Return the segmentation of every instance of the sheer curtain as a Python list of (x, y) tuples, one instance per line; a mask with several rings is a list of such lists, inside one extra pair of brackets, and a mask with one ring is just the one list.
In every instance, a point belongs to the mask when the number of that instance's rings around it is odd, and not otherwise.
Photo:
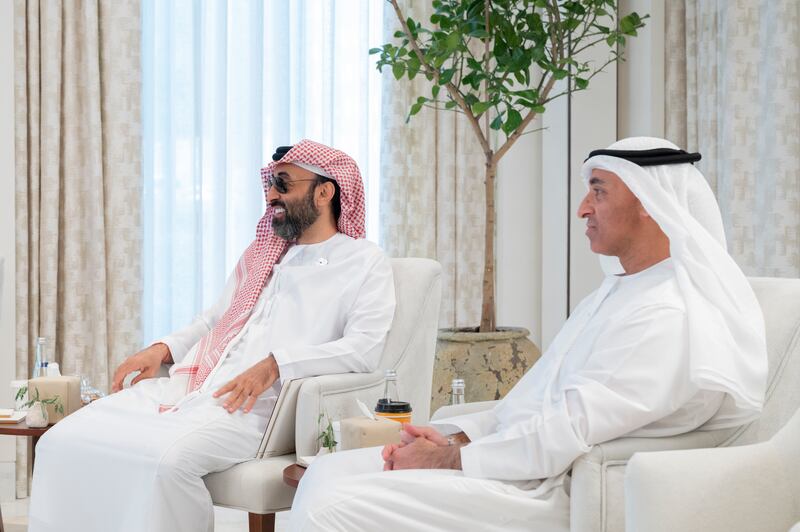
[(269, 161), (275, 147), (307, 138), (330, 144), (351, 154), (361, 167), (367, 190), (368, 239), (377, 240), (381, 81), (367, 50), (382, 43), (383, 2), (372, 0), (298, 0), (287, 2), (192, 0), (177, 1), (142, 0), (143, 207), (143, 330), (146, 343), (188, 323), (197, 312), (213, 303), (240, 254), (251, 240), (265, 204), (258, 170)]
[(795, 0), (760, 0), (756, 2), (732, 2), (697, 0), (675, 0), (666, 4), (666, 136), (688, 150), (702, 152), (703, 158), (697, 165), (708, 179), (718, 198), (728, 241), (729, 251), (748, 276), (800, 277), (800, 75), (800, 3)]

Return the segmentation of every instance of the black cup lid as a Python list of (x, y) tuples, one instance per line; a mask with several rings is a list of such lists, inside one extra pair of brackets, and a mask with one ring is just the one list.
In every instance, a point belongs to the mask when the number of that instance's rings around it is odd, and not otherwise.
[(379, 400), (375, 408), (375, 412), (380, 413), (410, 413), (412, 410), (410, 403), (401, 401), (390, 401), (384, 398)]

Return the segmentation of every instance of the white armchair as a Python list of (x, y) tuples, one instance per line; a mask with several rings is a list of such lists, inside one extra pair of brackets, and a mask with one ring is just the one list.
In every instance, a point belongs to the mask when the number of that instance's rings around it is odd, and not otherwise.
[[(750, 282), (761, 305), (765, 317), (770, 369), (766, 402), (763, 414), (758, 421), (735, 429), (715, 431), (696, 431), (672, 437), (660, 438), (622, 438), (593, 446), (591, 450), (573, 463), (571, 484), (570, 511), (570, 529), (576, 532), (623, 532), (626, 528), (626, 498), (642, 484), (638, 483), (627, 488), (624, 484), (625, 474), (629, 459), (638, 452), (682, 450), (737, 445), (765, 441), (777, 432), (800, 406), (800, 325), (800, 279), (751, 278)], [(437, 419), (492, 407), (495, 402), (483, 402), (439, 409), (432, 418)], [(645, 525), (629, 527), (632, 531), (671, 530), (691, 530), (665, 523), (662, 528), (653, 528), (653, 521), (647, 520)], [(653, 476), (651, 489), (657, 490), (661, 483), (660, 477)], [(644, 513), (632, 509), (633, 501), (628, 506), (628, 515)], [(800, 494), (794, 492), (794, 505), (800, 504)], [(671, 515), (673, 509), (666, 509), (662, 515)], [(676, 486), (677, 491), (684, 487), (682, 483)], [(800, 459), (795, 451), (795, 461)]]
[(760, 419), (736, 430), (718, 446), (725, 448), (673, 452), (637, 453), (630, 462), (625, 482), (625, 514), (629, 531), (676, 530), (714, 532), (785, 531), (800, 520), (800, 384), (800, 279), (750, 279), (765, 315), (769, 360), (769, 375), (765, 406)]
[(625, 477), (626, 513), (627, 531), (668, 532), (679, 530), (683, 532), (785, 532), (800, 521), (800, 409), (789, 422), (769, 441), (750, 445), (682, 451), (670, 451), (635, 454), (630, 461)]
[[(297, 382), (292, 387), (295, 393), (284, 399), (271, 432), (264, 457), (239, 464), (225, 471), (208, 475), (204, 478), (215, 505), (248, 511), (250, 532), (274, 530), (274, 513), (290, 509), (295, 490), (283, 482), (283, 469), (295, 462), (296, 456), (315, 455), (319, 447), (317, 417), (323, 410), (335, 419), (359, 415), (355, 399), (360, 399), (368, 404), (374, 403), (382, 393), (384, 369), (394, 369), (398, 372), (399, 394), (412, 403), (414, 423), (426, 423), (429, 417), (432, 375), (441, 296), (441, 266), (431, 259), (392, 259), (397, 304), (393, 321), (382, 356), (379, 370), (368, 374), (355, 373), (319, 376)], [(294, 435), (292, 446), (285, 438), (287, 432)]]

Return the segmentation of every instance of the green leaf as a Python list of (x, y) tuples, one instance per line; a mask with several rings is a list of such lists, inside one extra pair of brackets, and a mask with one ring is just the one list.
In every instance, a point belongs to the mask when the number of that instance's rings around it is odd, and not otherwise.
[(456, 101), (452, 100), (449, 100), (445, 105), (445, 109), (452, 109), (456, 107), (458, 105)]
[(580, 90), (586, 89), (588, 87), (589, 83), (588, 79), (580, 78), (576, 77), (574, 81), (575, 81), (575, 86)]
[(522, 118), (519, 112), (515, 110), (510, 108), (508, 111), (508, 115), (506, 120), (502, 127), (503, 131), (508, 135), (512, 133), (522, 122)]
[(383, 51), (382, 48), (372, 48), (368, 50), (370, 55), (378, 53), (380, 53)]
[(447, 36), (445, 45), (447, 50), (451, 52), (457, 49), (461, 42), (461, 34), (456, 31), (451, 33)]
[(490, 108), (492, 104), (491, 102), (477, 102), (471, 106), (473, 114), (477, 116), (482, 114)]
[(541, 105), (536, 105), (530, 108), (534, 113), (541, 114), (545, 112), (545, 106)]
[(535, 101), (538, 99), (538, 92), (533, 89), (527, 89), (523, 90), (515, 91), (512, 93), (528, 100)]
[(404, 63), (395, 63), (392, 67), (392, 71), (395, 78), (399, 80), (401, 78), (402, 78), (405, 72), (405, 68), (406, 68)]
[(490, 124), (490, 128), (494, 130), (499, 130), (502, 126), (503, 122), (502, 121), (503, 116), (504, 115), (500, 114), (494, 118)]
[(438, 85), (433, 85), (431, 91), (433, 98), (435, 99), (437, 98), (440, 91), (440, 86)]
[(456, 69), (451, 69), (442, 70), (439, 77), (439, 83), (443, 85), (449, 83), (452, 79)]
[(414, 20), (409, 17), (406, 22), (409, 28), (410, 33), (411, 33), (413, 37), (416, 32), (416, 24)]
[(563, 79), (568, 76), (568, 71), (561, 69), (557, 69), (553, 71), (553, 75), (554, 79), (559, 80)]
[(420, 62), (416, 54), (412, 54), (409, 58), (407, 64), (407, 68), (409, 79), (414, 79), (420, 69)]
[(413, 116), (419, 113), (419, 112), (422, 108), (423, 104), (419, 102), (416, 103), (412, 105), (408, 116), (406, 120), (406, 122), (408, 122), (412, 116)]

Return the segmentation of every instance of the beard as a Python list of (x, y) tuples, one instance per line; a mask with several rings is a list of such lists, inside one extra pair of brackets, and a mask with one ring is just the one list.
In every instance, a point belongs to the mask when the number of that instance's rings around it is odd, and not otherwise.
[(278, 201), (272, 204), (272, 206), (282, 206), (286, 210), (282, 219), (272, 218), (272, 226), (274, 233), (283, 239), (289, 241), (296, 241), (306, 229), (315, 223), (320, 216), (320, 212), (314, 204), (314, 192), (316, 187), (312, 186), (304, 198), (286, 203)]

